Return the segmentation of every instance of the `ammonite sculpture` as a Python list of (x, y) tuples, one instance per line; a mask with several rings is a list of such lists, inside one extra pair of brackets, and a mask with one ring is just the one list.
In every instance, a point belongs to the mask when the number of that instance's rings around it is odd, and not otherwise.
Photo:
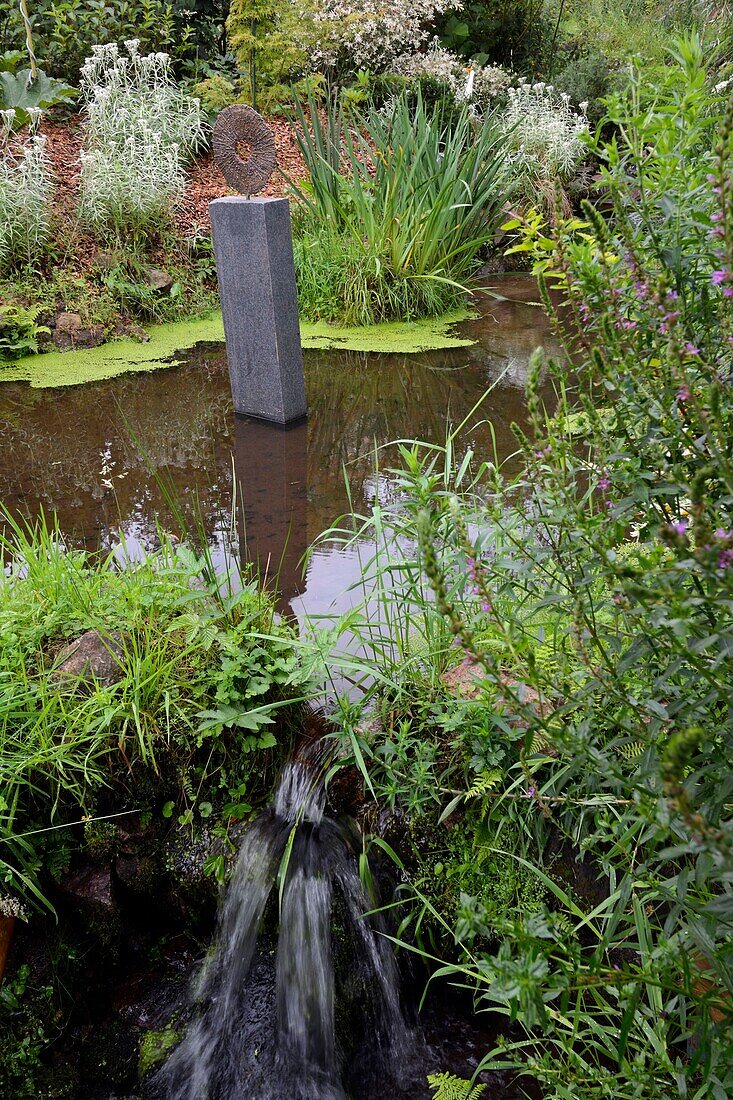
[[(213, 152), (215, 161), (227, 182), (234, 189), (248, 196), (261, 192), (266, 188), (276, 163), (276, 151), (273, 133), (259, 114), (247, 105), (240, 104), (228, 107), (220, 112), (213, 128)], [(241, 143), (250, 147), (249, 159), (242, 159), (236, 148)]]

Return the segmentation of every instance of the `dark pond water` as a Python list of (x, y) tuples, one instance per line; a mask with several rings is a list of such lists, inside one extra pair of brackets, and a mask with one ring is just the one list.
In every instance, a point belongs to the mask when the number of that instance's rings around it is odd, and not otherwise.
[[(233, 416), (223, 344), (197, 345), (180, 366), (147, 374), (133, 374), (103, 383), (55, 390), (34, 390), (22, 384), (0, 385), (0, 499), (11, 511), (31, 515), (56, 512), (62, 534), (77, 544), (110, 548), (124, 539), (128, 555), (156, 544), (159, 528), (179, 534), (165, 497), (170, 492), (191, 525), (200, 516), (219, 564), (227, 566), (232, 531), (271, 575), (280, 566), (281, 595), (301, 620), (342, 611), (352, 602), (347, 589), (359, 579), (362, 560), (357, 552), (321, 545), (311, 557), (304, 576), (299, 565), (308, 545), (350, 506), (344, 476), (347, 471), (354, 510), (367, 512), (375, 500), (395, 496), (390, 473), (375, 474), (375, 447), (382, 472), (397, 462), (396, 448), (384, 445), (403, 438), (443, 443), (447, 427), (462, 423), (488, 388), (493, 387), (461, 438), (462, 448), (473, 447), (479, 458), (508, 458), (516, 447), (510, 424), (525, 421), (524, 387), (530, 353), (540, 344), (552, 351), (554, 344), (532, 280), (514, 276), (494, 280), (491, 285), (509, 301), (483, 300), (480, 319), (465, 323), (460, 330), (478, 342), (472, 347), (409, 356), (316, 352), (305, 353), (309, 420), (287, 430)], [(238, 500), (233, 517), (232, 486), (236, 479)]]

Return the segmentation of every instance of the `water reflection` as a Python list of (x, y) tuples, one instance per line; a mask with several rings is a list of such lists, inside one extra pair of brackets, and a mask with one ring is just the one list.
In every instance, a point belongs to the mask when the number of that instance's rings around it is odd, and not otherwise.
[(396, 448), (384, 445), (399, 438), (443, 442), (447, 426), (467, 418), (488, 388), (500, 378), (471, 421), (462, 441), (482, 458), (506, 459), (516, 447), (509, 425), (525, 421), (523, 390), (529, 356), (538, 344), (554, 350), (547, 320), (534, 304), (537, 292), (529, 279), (513, 277), (495, 283), (508, 302), (483, 301), (482, 318), (464, 327), (479, 342), (473, 347), (413, 356), (373, 356), (315, 351), (305, 354), (309, 420), (288, 430), (234, 418), (223, 346), (199, 344), (178, 368), (78, 387), (43, 392), (18, 384), (0, 385), (0, 498), (12, 511), (33, 515), (40, 509), (57, 513), (60, 528), (69, 539), (85, 546), (113, 547), (124, 537), (129, 551), (156, 544), (159, 529), (175, 530), (165, 493), (172, 492), (189, 523), (199, 514), (220, 565), (227, 563), (227, 533), (231, 527), (233, 467), (239, 483), (239, 540), (270, 574), (279, 570), (282, 593), (302, 618), (345, 606), (344, 590), (360, 577), (359, 555), (322, 547), (311, 557), (306, 578), (301, 578), (299, 562), (308, 544), (350, 506), (343, 479), (348, 472), (354, 509), (367, 511), (378, 490), (382, 500), (395, 486), (388, 472), (375, 476), (375, 447), (382, 472), (397, 462)]

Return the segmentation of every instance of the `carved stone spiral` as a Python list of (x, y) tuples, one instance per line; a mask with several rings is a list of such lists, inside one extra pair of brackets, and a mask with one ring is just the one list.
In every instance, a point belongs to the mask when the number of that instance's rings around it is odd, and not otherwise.
[[(249, 106), (240, 104), (228, 107), (220, 112), (214, 125), (212, 142), (214, 159), (228, 184), (237, 191), (249, 196), (261, 192), (266, 188), (276, 164), (276, 151), (273, 133), (260, 115)], [(237, 152), (237, 145), (240, 141), (249, 145), (251, 152), (249, 158), (245, 160)]]

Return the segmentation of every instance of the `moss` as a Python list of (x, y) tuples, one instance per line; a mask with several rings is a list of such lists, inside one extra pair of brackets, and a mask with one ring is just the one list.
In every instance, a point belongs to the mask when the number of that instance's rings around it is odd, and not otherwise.
[[(91, 349), (33, 355), (10, 363), (0, 363), (0, 381), (27, 381), (33, 388), (55, 388), (108, 379), (124, 373), (149, 371), (175, 365), (181, 361), (177, 353), (198, 343), (224, 340), (221, 314), (215, 313), (198, 320), (153, 326), (149, 330), (150, 340), (144, 344), (128, 338)], [(301, 327), (303, 348), (311, 349), (408, 354), (470, 345), (474, 341), (451, 334), (451, 327), (470, 316), (468, 312), (463, 311), (418, 322), (395, 323), (359, 328), (341, 328), (322, 323), (316, 324), (304, 323)]]
[(181, 1038), (181, 1034), (170, 1027), (159, 1031), (149, 1031), (144, 1034), (140, 1042), (139, 1053), (139, 1075), (141, 1079), (147, 1075), (151, 1069), (163, 1061)]

